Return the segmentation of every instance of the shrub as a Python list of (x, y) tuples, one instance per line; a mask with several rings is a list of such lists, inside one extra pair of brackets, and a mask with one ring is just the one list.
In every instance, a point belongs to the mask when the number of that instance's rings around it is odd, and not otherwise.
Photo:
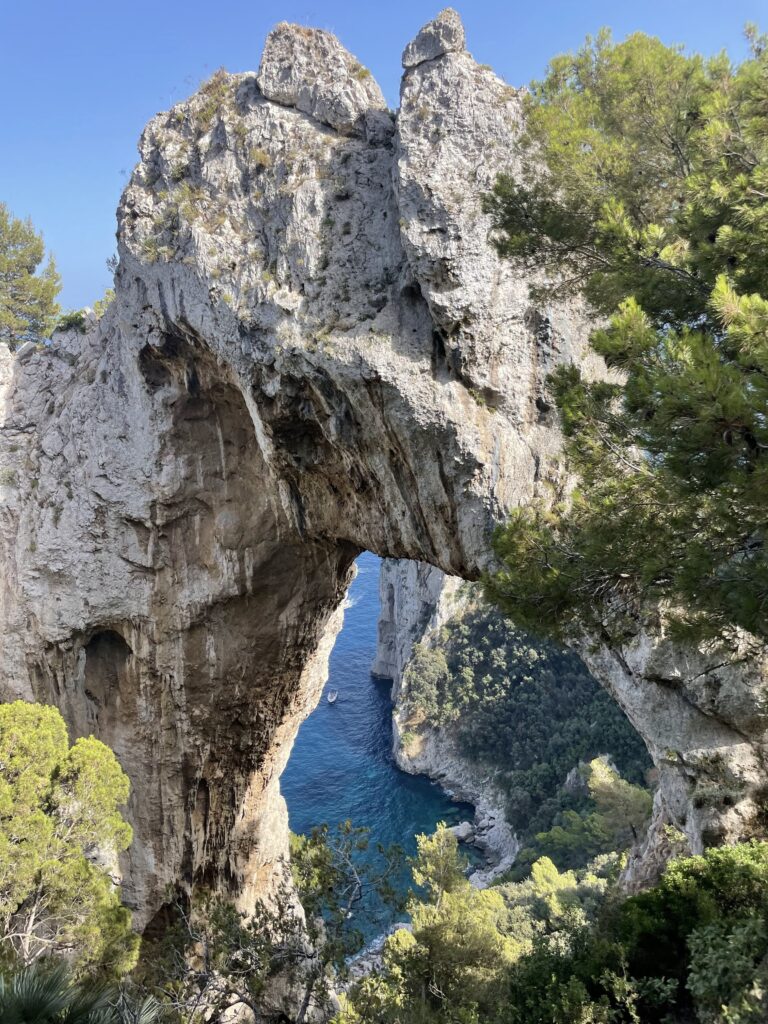
[(270, 167), (273, 162), (271, 155), (263, 149), (258, 147), (253, 147), (249, 154), (250, 160), (256, 167), (264, 169)]
[(68, 331), (74, 330), (80, 333), (85, 333), (87, 329), (87, 323), (85, 315), (82, 309), (68, 312), (61, 316), (56, 324), (55, 330)]
[(28, 964), (55, 953), (66, 955), (80, 970), (97, 969), (118, 975), (134, 965), (139, 939), (131, 930), (130, 913), (122, 906), (109, 874), (91, 861), (96, 850), (109, 860), (128, 847), (132, 834), (117, 808), (127, 800), (130, 785), (111, 750), (93, 737), (78, 739), (70, 748), (65, 724), (57, 709), (18, 701), (0, 706), (0, 959)]

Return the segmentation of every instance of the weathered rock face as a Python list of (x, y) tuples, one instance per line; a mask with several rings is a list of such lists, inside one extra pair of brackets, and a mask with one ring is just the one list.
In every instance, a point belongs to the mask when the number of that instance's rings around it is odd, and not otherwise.
[(485, 887), (512, 866), (521, 846), (505, 816), (505, 796), (495, 785), (486, 768), (469, 762), (460, 752), (450, 730), (435, 728), (425, 723), (409, 721), (405, 672), (412, 657), (414, 644), (432, 645), (440, 629), (452, 618), (461, 614), (469, 595), (464, 593), (459, 579), (447, 575), (434, 566), (414, 561), (386, 559), (382, 563), (380, 577), (380, 609), (377, 650), (371, 673), (392, 680), (392, 722), (393, 756), (399, 768), (411, 774), (423, 774), (437, 782), (455, 799), (471, 803), (475, 808), (475, 824), (466, 822), (452, 830), (461, 841), (469, 839), (486, 855), (486, 865), (472, 872), (469, 880), (478, 887)]
[(466, 53), (456, 18), (447, 12), (407, 50), (400, 114), (390, 116), (367, 73), (327, 33), (281, 25), (269, 39), (258, 74), (217, 75), (194, 97), (150, 121), (140, 143), (140, 160), (119, 206), (117, 297), (101, 321), (82, 335), (56, 335), (51, 346), (18, 360), (0, 353), (0, 694), (56, 702), (75, 734), (93, 732), (113, 746), (132, 779), (135, 840), (125, 864), (126, 892), (141, 926), (160, 910), (167, 884), (203, 881), (238, 894), (244, 906), (269, 884), (285, 852), (286, 818), (277, 782), (299, 723), (317, 699), (353, 559), (360, 550), (430, 562), (451, 574), (474, 578), (488, 562), (488, 530), (508, 509), (559, 481), (559, 439), (544, 397), (544, 378), (557, 361), (580, 361), (590, 370), (576, 308), (532, 308), (526, 282), (495, 257), (480, 200), (501, 168), (514, 171), (519, 95)]
[(580, 653), (590, 670), (612, 694), (645, 741), (660, 776), (651, 832), (659, 841), (646, 843), (631, 862), (627, 880), (631, 886), (653, 878), (663, 860), (664, 824), (670, 824), (682, 831), (692, 852), (699, 853), (704, 847), (765, 835), (768, 827), (768, 702), (766, 653), (743, 641), (741, 647), (727, 652), (687, 649), (668, 636), (663, 617), (656, 611), (637, 615), (623, 642), (597, 643), (593, 639), (581, 645)]
[[(643, 738), (657, 768), (659, 781), (649, 832), (632, 852), (621, 882), (633, 891), (656, 881), (669, 857), (703, 850), (707, 846), (765, 835), (768, 822), (768, 774), (767, 755), (768, 700), (765, 653), (746, 644), (729, 652), (687, 649), (669, 638), (662, 615), (656, 610), (625, 617), (626, 635), (621, 642), (605, 643), (590, 637), (573, 643), (592, 673), (606, 687)], [(397, 702), (413, 645), (428, 639), (457, 608), (456, 581), (430, 566), (412, 562), (387, 561), (382, 564), (379, 642), (374, 672), (394, 679), (393, 698)], [(469, 801), (494, 807), (502, 821), (504, 799), (473, 765), (465, 763), (444, 730), (421, 729), (406, 750), (400, 747), (400, 736), (408, 727), (397, 704), (394, 715), (395, 755), (402, 769), (427, 774)]]
[(167, 883), (203, 881), (237, 892), (244, 904), (265, 888), (285, 851), (286, 817), (277, 782), (299, 723), (317, 700), (353, 559), (362, 550), (429, 561), (452, 574), (473, 577), (488, 563), (488, 530), (507, 510), (558, 476), (558, 436), (540, 400), (546, 373), (558, 359), (581, 359), (582, 336), (571, 309), (532, 309), (525, 284), (495, 256), (479, 201), (499, 170), (513, 163), (520, 104), (516, 93), (466, 53), (452, 14), (421, 35), (419, 63), (409, 58), (399, 117), (390, 115), (368, 73), (329, 34), (282, 24), (269, 38), (258, 74), (217, 75), (195, 97), (151, 121), (140, 142), (140, 160), (119, 206), (117, 297), (106, 315), (84, 335), (57, 335), (50, 347), (19, 360), (2, 355), (2, 695), (54, 701), (76, 734), (93, 731), (115, 749), (133, 782), (130, 813), (137, 835), (125, 865), (125, 893), (142, 925), (159, 912)]
[(305, 543), (282, 516), (279, 500), (264, 484), (264, 468), (242, 396), (211, 373), (204, 356), (188, 363), (154, 357), (123, 333), (115, 308), (99, 333), (83, 338), (58, 338), (52, 348), (20, 366), (4, 354), (0, 379), (5, 390), (2, 615), (2, 697), (20, 696), (58, 704), (74, 735), (95, 733), (114, 748), (133, 784), (129, 812), (137, 834), (125, 867), (125, 895), (143, 923), (162, 905), (166, 885), (180, 879), (219, 882), (248, 895), (263, 886), (286, 849), (287, 818), (277, 785), (296, 727), (319, 695), (354, 552), (348, 545)]
[(472, 873), (470, 880), (479, 887), (485, 887), (511, 867), (521, 846), (505, 816), (505, 797), (489, 776), (487, 769), (472, 763), (462, 756), (449, 730), (409, 722), (405, 705), (404, 674), (412, 657), (414, 643), (431, 644), (440, 629), (466, 606), (466, 598), (461, 589), (461, 581), (428, 564), (405, 560), (386, 559), (382, 562), (380, 578), (380, 610), (377, 651), (371, 673), (392, 680), (393, 719), (393, 756), (399, 767), (408, 773), (425, 775), (440, 783), (451, 796), (475, 805), (475, 826), (466, 823), (475, 845), (485, 853), (488, 863)]
[(426, 563), (407, 560), (385, 559), (381, 564), (379, 584), (380, 608), (376, 656), (371, 671), (373, 675), (392, 681), (392, 701), (397, 702), (404, 673), (413, 653), (413, 646), (446, 622), (457, 603), (461, 582), (457, 577), (446, 576), (441, 570)]

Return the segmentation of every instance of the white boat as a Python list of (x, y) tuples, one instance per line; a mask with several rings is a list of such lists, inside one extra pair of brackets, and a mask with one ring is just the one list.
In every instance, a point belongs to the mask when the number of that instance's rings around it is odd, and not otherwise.
[(338, 697), (338, 691), (333, 689), (328, 692), (327, 697), (327, 701), (331, 704), (335, 703)]

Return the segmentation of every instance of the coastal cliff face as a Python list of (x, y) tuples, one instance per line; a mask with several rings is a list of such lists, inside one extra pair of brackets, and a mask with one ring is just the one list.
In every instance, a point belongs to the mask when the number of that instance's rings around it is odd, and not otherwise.
[(380, 571), (380, 610), (377, 651), (371, 673), (392, 681), (393, 758), (400, 769), (411, 774), (423, 774), (436, 781), (452, 796), (475, 806), (474, 826), (460, 833), (463, 840), (470, 839), (485, 856), (486, 864), (472, 873), (470, 880), (479, 887), (484, 887), (512, 866), (520, 845), (504, 814), (505, 797), (494, 785), (487, 770), (479, 768), (462, 756), (448, 731), (421, 724), (416, 733), (412, 735), (404, 708), (404, 675), (412, 656), (414, 644), (429, 643), (442, 626), (461, 611), (466, 602), (461, 592), (461, 581), (428, 564), (404, 560), (384, 559)]
[(461, 603), (460, 578), (448, 576), (435, 566), (410, 560), (384, 559), (381, 564), (379, 584), (380, 605), (376, 656), (370, 671), (375, 676), (392, 681), (392, 701), (397, 703), (405, 670), (411, 658), (414, 644), (420, 643), (425, 636), (441, 627)]
[(485, 888), (513, 866), (521, 847), (520, 841), (506, 818), (504, 793), (494, 782), (492, 771), (469, 761), (459, 750), (450, 730), (421, 725), (413, 735), (401, 708), (396, 708), (393, 717), (393, 754), (398, 767), (410, 774), (422, 774), (437, 782), (452, 798), (472, 804), (475, 809), (474, 821), (455, 826), (453, 830), (460, 840), (473, 846), (483, 857), (482, 865), (473, 869), (468, 880), (478, 888)]
[(765, 651), (742, 636), (739, 647), (726, 652), (698, 650), (681, 645), (668, 636), (663, 615), (657, 610), (636, 615), (633, 625), (622, 642), (599, 643), (593, 638), (578, 645), (582, 658), (594, 676), (609, 690), (644, 740), (658, 771), (659, 784), (648, 841), (634, 854), (625, 878), (630, 889), (654, 880), (668, 848), (663, 825), (670, 824), (682, 831), (693, 854), (707, 847), (754, 837), (765, 837), (768, 826), (768, 691), (765, 683), (768, 672)]
[[(124, 864), (125, 894), (140, 927), (160, 916), (167, 886), (204, 883), (235, 895), (245, 909), (270, 888), (286, 854), (287, 822), (278, 782), (297, 729), (319, 696), (354, 558), (361, 550), (428, 562), (452, 575), (474, 579), (489, 563), (489, 530), (513, 507), (561, 485), (560, 440), (546, 397), (545, 376), (558, 362), (579, 362), (592, 375), (603, 370), (585, 350), (586, 327), (576, 306), (537, 308), (528, 299), (528, 283), (494, 254), (480, 200), (501, 170), (515, 172), (520, 95), (468, 55), (459, 18), (449, 10), (424, 29), (405, 52), (400, 112), (391, 115), (369, 73), (329, 33), (281, 24), (269, 35), (258, 73), (216, 74), (194, 97), (151, 120), (140, 141), (140, 159), (119, 207), (116, 298), (100, 321), (88, 323), (85, 333), (58, 333), (43, 350), (0, 351), (0, 696), (55, 702), (75, 735), (93, 732), (113, 747), (131, 779), (134, 842)], [(693, 702), (703, 725), (710, 715), (693, 679), (670, 689), (667, 723)], [(637, 706), (637, 726), (655, 736), (655, 710), (643, 719), (642, 664), (615, 693)], [(691, 720), (691, 739), (728, 761), (733, 747)], [(611, 685), (618, 668), (607, 658), (594, 669)]]
[[(767, 711), (765, 654), (742, 638), (742, 646), (729, 652), (696, 650), (675, 642), (667, 635), (663, 614), (655, 610), (636, 614), (622, 641), (598, 642), (594, 636), (572, 642), (593, 676), (608, 690), (643, 739), (656, 767), (659, 782), (649, 831), (632, 852), (621, 882), (630, 892), (656, 881), (669, 857), (766, 833), (766, 737)], [(403, 710), (403, 678), (415, 643), (427, 643), (460, 607), (454, 580), (429, 567), (387, 560), (382, 566), (379, 650), (375, 665), (389, 667), (393, 684), (394, 755), (402, 770), (429, 775), (464, 800), (481, 805), (479, 818), (487, 818), (489, 809), (503, 823), (505, 801), (486, 771), (462, 757), (448, 730), (419, 725), (406, 744), (402, 735), (411, 731)], [(667, 830), (670, 825), (684, 834), (673, 840)], [(511, 844), (501, 843), (500, 856), (506, 857)]]
[(499, 170), (512, 164), (520, 114), (519, 94), (466, 53), (459, 19), (450, 11), (424, 30), (407, 51), (399, 116), (390, 114), (368, 72), (327, 33), (282, 24), (269, 36), (258, 73), (214, 76), (194, 97), (150, 121), (140, 143), (140, 160), (119, 206), (116, 298), (103, 318), (81, 334), (57, 334), (48, 348), (1, 356), (1, 696), (52, 701), (61, 708), (74, 735), (93, 732), (113, 747), (131, 779), (134, 843), (124, 865), (125, 895), (141, 927), (162, 909), (167, 884), (203, 882), (234, 893), (245, 907), (268, 888), (286, 851), (286, 816), (277, 783), (299, 723), (317, 701), (354, 558), (362, 550), (430, 562), (457, 576), (475, 577), (488, 562), (488, 532), (507, 510), (558, 478), (559, 439), (542, 399), (545, 375), (560, 360), (582, 360), (583, 333), (573, 308), (535, 309), (524, 282), (493, 252), (480, 200)]

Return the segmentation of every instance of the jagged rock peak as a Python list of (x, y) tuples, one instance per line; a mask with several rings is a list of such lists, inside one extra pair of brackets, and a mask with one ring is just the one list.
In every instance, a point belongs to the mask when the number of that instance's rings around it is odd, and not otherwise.
[(346, 50), (334, 35), (325, 31), (282, 22), (268, 34), (257, 77), (258, 85), (265, 97), (278, 103), (295, 108), (344, 134), (361, 133), (365, 112), (387, 110), (383, 94), (369, 71)]
[(410, 68), (452, 52), (463, 52), (466, 48), (464, 26), (458, 13), (453, 8), (446, 8), (422, 28), (412, 42), (407, 45), (402, 56), (402, 63), (405, 68)]

